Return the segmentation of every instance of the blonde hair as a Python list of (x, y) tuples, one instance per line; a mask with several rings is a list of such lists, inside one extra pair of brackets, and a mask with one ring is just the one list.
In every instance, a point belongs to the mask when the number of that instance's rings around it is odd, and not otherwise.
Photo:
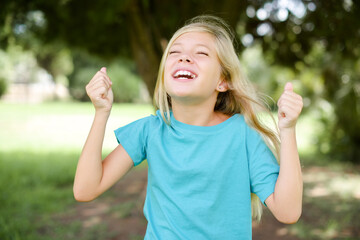
[[(240, 62), (235, 50), (233, 42), (234, 36), (229, 26), (220, 18), (213, 16), (204, 15), (193, 18), (184, 26), (175, 32), (173, 36), (170, 40), (165, 50), (160, 64), (154, 96), (155, 103), (166, 123), (171, 125), (170, 120), (171, 98), (167, 93), (164, 84), (164, 72), (165, 62), (169, 53), (169, 49), (177, 38), (185, 33), (194, 32), (205, 32), (214, 36), (216, 49), (221, 67), (221, 73), (228, 86), (227, 92), (219, 92), (214, 110), (231, 116), (238, 113), (243, 115), (247, 124), (256, 130), (260, 133), (271, 150), (278, 159), (280, 144), (278, 133), (265, 125), (260, 121), (258, 113), (266, 111), (272, 119), (274, 124), (275, 121), (266, 103), (255, 90), (255, 89), (243, 73)], [(262, 206), (258, 197), (254, 194), (251, 195), (252, 215), (256, 219), (260, 220), (262, 212)]]

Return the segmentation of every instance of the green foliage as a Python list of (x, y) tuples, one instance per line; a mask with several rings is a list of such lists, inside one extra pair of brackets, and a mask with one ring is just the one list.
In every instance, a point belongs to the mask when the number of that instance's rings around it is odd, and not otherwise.
[[(335, 53), (327, 52), (323, 43), (318, 43), (313, 46), (312, 50), (305, 60), (304, 69), (310, 69), (316, 74), (319, 79), (308, 78), (308, 81), (303, 81), (306, 85), (308, 90), (306, 94), (314, 99), (313, 107), (319, 111), (319, 119), (323, 124), (324, 128), (319, 137), (321, 145), (319, 149), (321, 153), (329, 154), (332, 158), (340, 159), (344, 161), (356, 162), (360, 162), (360, 122), (355, 119), (360, 119), (360, 72), (357, 68), (360, 64), (359, 60), (344, 59), (341, 52)], [(305, 67), (309, 65), (312, 67)]]
[[(296, 74), (292, 69), (277, 65), (270, 65), (265, 61), (265, 57), (260, 46), (259, 45), (255, 45), (248, 48), (242, 53), (241, 58), (241, 62), (247, 75), (251, 82), (255, 83), (256, 87), (263, 93), (269, 96), (272, 100), (267, 101), (269, 105), (275, 112), (277, 108), (276, 103), (283, 91), (286, 82), (290, 81), (294, 82)], [(303, 89), (297, 89), (295, 85), (295, 92)]]
[(4, 95), (7, 89), (7, 80), (4, 78), (0, 77), (0, 99), (2, 95)]
[(294, 87), (294, 91), (303, 96), (304, 98), (304, 108), (302, 113), (304, 114), (310, 111), (315, 111), (318, 109), (312, 108), (318, 97), (319, 93), (323, 92), (324, 87), (321, 82), (321, 78), (317, 69), (305, 67), (299, 63), (296, 67), (297, 69), (275, 64), (270, 65), (265, 61), (265, 57), (260, 45), (256, 44), (244, 50), (240, 58), (240, 59), (248, 78), (255, 84), (259, 91), (267, 95), (272, 99), (268, 101), (269, 106), (275, 111), (277, 111), (277, 101), (283, 92), (286, 82), (292, 82)]
[(134, 102), (139, 99), (140, 89), (140, 78), (132, 72), (130, 70), (130, 65), (123, 61), (119, 61), (114, 63), (108, 67), (107, 72), (113, 83), (112, 89), (114, 94), (114, 102)]
[(1, 100), (1, 96), (4, 95), (8, 87), (9, 72), (10, 71), (6, 69), (10, 66), (9, 60), (9, 56), (5, 52), (0, 49), (0, 98)]
[[(343, 161), (360, 162), (360, 122), (355, 120), (360, 118), (360, 74), (356, 67), (360, 65), (360, 61), (345, 60), (336, 64), (340, 54), (330, 54), (321, 43), (314, 44), (304, 62), (297, 62), (293, 68), (277, 65), (276, 64), (270, 65), (265, 61), (265, 57), (260, 46), (256, 44), (246, 49), (241, 56), (242, 62), (248, 75), (261, 91), (269, 94), (275, 101), (269, 103), (276, 111), (276, 101), (280, 96), (287, 81), (294, 82), (294, 91), (303, 96), (304, 102), (303, 114), (310, 111), (321, 125), (317, 131), (318, 137), (317, 144), (319, 153), (329, 155), (334, 159), (342, 159)], [(341, 79), (340, 83), (337, 79)]]
[(113, 83), (112, 89), (114, 94), (114, 102), (136, 102), (140, 97), (140, 79), (134, 71), (134, 66), (131, 62), (120, 59), (108, 62), (81, 52), (74, 52), (73, 58), (75, 68), (73, 74), (69, 76), (70, 82), (70, 92), (73, 97), (78, 100), (85, 101), (89, 100), (86, 94), (85, 87), (86, 85), (92, 78), (100, 68), (104, 66), (107, 67), (107, 72)]
[[(0, 9), (0, 44), (2, 48), (17, 44), (33, 50), (39, 65), (53, 75), (54, 79), (58, 81), (71, 72), (71, 62), (58, 47), (50, 47), (49, 52), (47, 46), (52, 44), (71, 49), (80, 49), (107, 60), (107, 64), (85, 64), (81, 66), (77, 63), (79, 59), (73, 54), (74, 71), (69, 77), (71, 94), (78, 100), (87, 100), (83, 87), (101, 66), (111, 66), (114, 70), (113, 80), (120, 83), (114, 85), (116, 101), (134, 101), (138, 81), (132, 70), (133, 66), (126, 66), (127, 70), (122, 69), (123, 62), (113, 65), (110, 61), (115, 59), (132, 59), (136, 64), (138, 72), (152, 96), (154, 90), (158, 65), (162, 54), (162, 48), (175, 30), (187, 19), (200, 14), (216, 14), (226, 19), (236, 30), (241, 43), (236, 48), (242, 51), (253, 44), (260, 44), (264, 53), (263, 58), (254, 58), (248, 65), (250, 78), (255, 80), (262, 91), (272, 96), (276, 100), (281, 93), (284, 82), (294, 80), (296, 90), (303, 95), (305, 102), (305, 110), (321, 111), (323, 105), (331, 104), (333, 116), (323, 116), (322, 121), (325, 129), (323, 138), (329, 148), (326, 152), (349, 161), (360, 162), (360, 121), (360, 102), (359, 72), (360, 46), (360, 22), (358, 18), (360, 11), (360, 1), (348, 0), (310, 1), (306, 0), (292, 1), (282, 1), (272, 0), (260, 1), (210, 0), (173, 2), (169, 1), (88, 1), (84, 0), (55, 2), (46, 0), (18, 1), (4, 0)], [(64, 73), (61, 78), (57, 77), (56, 69)]]
[[(360, 162), (360, 120), (360, 94), (359, 85), (360, 75), (358, 69), (360, 53), (360, 22), (356, 20), (360, 12), (360, 1), (333, 1), (293, 1), (293, 7), (289, 6), (271, 5), (270, 1), (265, 3), (258, 2), (253, 10), (263, 11), (263, 18), (253, 16), (251, 20), (247, 22), (244, 32), (249, 33), (256, 40), (252, 42), (260, 42), (264, 51), (269, 63), (276, 63), (291, 67), (296, 72), (296, 77), (300, 80), (304, 90), (305, 104), (312, 108), (312, 110), (319, 111), (320, 119), (324, 125), (324, 130), (321, 137), (320, 152), (330, 154), (332, 158), (340, 158), (344, 161)], [(324, 115), (321, 111), (325, 105), (330, 105), (332, 115)], [(278, 15), (282, 7), (286, 12), (286, 18), (279, 20)], [(266, 26), (265, 31), (260, 31), (260, 26)]]
[(68, 86), (67, 77), (73, 72), (74, 68), (71, 50), (62, 44), (60, 43), (55, 43), (48, 45), (38, 46), (32, 49), (37, 60), (37, 64), (44, 69), (50, 74), (51, 74), (55, 82), (61, 83), (65, 86)]

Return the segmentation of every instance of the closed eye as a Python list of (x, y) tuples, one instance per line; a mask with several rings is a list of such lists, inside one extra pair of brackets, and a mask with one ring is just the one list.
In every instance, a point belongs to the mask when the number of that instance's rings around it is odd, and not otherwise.
[(205, 52), (200, 51), (196, 53), (198, 54), (208, 56), (209, 56), (209, 54)]
[(170, 50), (169, 55), (173, 54), (180, 53), (180, 51), (177, 51), (173, 50), (175, 51), (171, 51)]

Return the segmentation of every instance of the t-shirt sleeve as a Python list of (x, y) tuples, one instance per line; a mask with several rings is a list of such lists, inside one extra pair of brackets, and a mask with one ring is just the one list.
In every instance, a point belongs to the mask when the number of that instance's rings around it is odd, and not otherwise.
[(265, 201), (274, 191), (279, 172), (279, 165), (277, 162), (275, 157), (258, 132), (248, 126), (247, 132), (247, 136), (246, 143), (249, 162), (250, 182), (251, 192), (256, 194), (260, 199), (265, 206)]
[(146, 148), (147, 150), (147, 141), (149, 133), (149, 122), (152, 117), (145, 117), (147, 118), (140, 119), (129, 124), (125, 126), (119, 128), (114, 131), (117, 140), (119, 144), (121, 144), (126, 151), (129, 155), (134, 163), (134, 167), (138, 165), (147, 157)]

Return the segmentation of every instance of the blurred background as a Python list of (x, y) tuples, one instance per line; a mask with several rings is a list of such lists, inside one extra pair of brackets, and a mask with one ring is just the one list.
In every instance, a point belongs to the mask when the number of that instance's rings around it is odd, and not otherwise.
[(106, 66), (114, 85), (115, 102), (107, 129), (104, 145), (105, 156), (117, 145), (113, 130), (136, 119), (153, 114), (152, 99), (159, 63), (164, 48), (174, 32), (187, 20), (199, 14), (210, 14), (222, 17), (231, 25), (236, 34), (236, 48), (246, 73), (259, 90), (271, 96), (275, 101), (269, 103), (273, 110), (286, 82), (292, 80), (296, 91), (304, 97), (304, 110), (298, 125), (298, 141), (304, 175), (304, 203), (302, 217), (296, 225), (280, 225), (266, 209), (261, 223), (253, 223), (253, 239), (360, 239), (360, 87), (360, 0), (272, 0), (268, 1), (210, 0), (167, 1), (163, 0), (114, 0), (102, 1), (68, 0), (51, 1), (45, 0), (2, 0), (0, 4), (0, 239), (81, 239), (143, 239), (147, 224), (141, 212), (146, 186), (146, 163), (138, 166), (100, 198), (90, 203), (76, 203), (72, 195), (72, 184), (78, 157), (91, 125), (94, 110), (85, 92), (85, 85), (102, 66)]

